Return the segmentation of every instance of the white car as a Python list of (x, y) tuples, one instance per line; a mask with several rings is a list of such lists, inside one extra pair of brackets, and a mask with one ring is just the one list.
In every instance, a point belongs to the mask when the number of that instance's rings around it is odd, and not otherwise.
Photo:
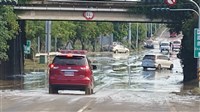
[(170, 43), (171, 42), (165, 41), (161, 42), (160, 43), (160, 50), (161, 52), (166, 51), (168, 51), (169, 52), (171, 48)]
[(145, 55), (142, 61), (142, 66), (145, 71), (147, 68), (154, 68), (159, 69), (159, 70), (163, 68), (168, 68), (166, 69), (172, 70), (173, 68), (173, 63), (168, 56), (161, 54), (149, 54)]
[(130, 50), (122, 45), (116, 45), (112, 47), (112, 51), (115, 53), (119, 53), (117, 52), (124, 53), (128, 53), (129, 51)]

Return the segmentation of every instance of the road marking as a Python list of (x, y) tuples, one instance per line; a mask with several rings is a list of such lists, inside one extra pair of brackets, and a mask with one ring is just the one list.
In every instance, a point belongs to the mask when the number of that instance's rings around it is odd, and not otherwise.
[(82, 112), (91, 104), (92, 100), (89, 101), (89, 102), (80, 109), (76, 112)]

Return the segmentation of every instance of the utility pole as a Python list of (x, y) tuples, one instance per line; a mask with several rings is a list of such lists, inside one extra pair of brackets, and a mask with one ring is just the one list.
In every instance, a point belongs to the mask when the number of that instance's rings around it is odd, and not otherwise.
[(40, 53), (40, 37), (38, 35), (38, 53)]
[(47, 60), (47, 65), (49, 63), (50, 59), (49, 60), (50, 56), (49, 58), (49, 53), (51, 50), (51, 21), (46, 21), (45, 24), (45, 53), (47, 53), (47, 58), (46, 56)]
[(54, 42), (55, 53), (57, 50), (57, 37), (55, 37), (55, 44)]
[(151, 31), (150, 36), (151, 38), (152, 36), (152, 22), (150, 25), (150, 33)]
[(148, 37), (148, 24), (146, 22), (146, 35), (144, 36)]
[(45, 24), (45, 33), (46, 37), (45, 35), (46, 39), (45, 37), (46, 40), (45, 45), (45, 52), (48, 53), (51, 51), (51, 21), (46, 21)]
[(129, 49), (130, 47), (131, 49), (131, 23), (129, 23), (128, 38)]
[(138, 50), (138, 32), (139, 28), (138, 27), (138, 22), (137, 25), (137, 29), (136, 42), (136, 47)]

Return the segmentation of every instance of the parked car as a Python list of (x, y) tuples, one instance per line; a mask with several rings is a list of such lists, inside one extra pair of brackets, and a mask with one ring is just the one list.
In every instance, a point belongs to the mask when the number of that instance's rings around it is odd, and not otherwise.
[(115, 53), (128, 53), (129, 51), (129, 49), (122, 45), (116, 45), (112, 47), (112, 51)]
[(144, 45), (145, 48), (150, 48), (154, 49), (154, 45), (153, 40), (147, 40)]
[(85, 53), (87, 53), (85, 51), (73, 50), (68, 50), (66, 51), (62, 50), (61, 53), (54, 57), (53, 61), (49, 66), (49, 92), (50, 94), (54, 94), (58, 93), (58, 90), (78, 90), (85, 91), (85, 94), (91, 94), (93, 93), (94, 83), (94, 79), (92, 69), (90, 62)]
[(162, 41), (161, 43), (160, 41), (160, 52), (166, 51), (169, 52), (171, 48), (170, 46), (170, 42), (166, 41)]
[(154, 68), (159, 69), (159, 70), (163, 68), (168, 68), (166, 69), (172, 70), (173, 66), (173, 62), (165, 55), (161, 54), (148, 54), (144, 56), (142, 62), (142, 66), (145, 71), (147, 68)]
[(181, 47), (181, 41), (177, 40), (171, 42), (171, 46), (173, 51), (179, 51)]
[(172, 32), (171, 34), (170, 32), (170, 37), (172, 38), (177, 36), (177, 33), (176, 32)]
[(120, 42), (112, 42), (111, 46), (110, 44), (103, 45), (102, 48), (103, 51), (112, 51), (112, 48), (117, 45), (122, 45), (122, 43)]

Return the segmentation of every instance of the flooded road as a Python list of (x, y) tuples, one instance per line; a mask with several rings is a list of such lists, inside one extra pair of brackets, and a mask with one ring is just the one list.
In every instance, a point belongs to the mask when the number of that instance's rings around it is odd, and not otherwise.
[[(101, 55), (101, 54), (89, 56), (89, 58), (93, 63), (93, 64), (97, 66), (97, 69), (92, 72), (94, 72), (95, 84), (95, 88), (100, 88), (106, 85), (106, 88), (111, 89), (130, 89), (136, 91), (150, 91), (154, 92), (158, 91), (171, 92), (177, 91), (176, 92), (180, 91), (180, 89), (182, 85), (180, 82), (183, 80), (182, 69), (180, 64), (180, 60), (176, 58), (173, 58), (174, 65), (174, 69), (172, 70), (163, 70), (159, 71), (154, 69), (149, 69), (145, 71), (143, 70), (141, 66), (141, 62), (143, 57), (146, 52), (152, 52), (151, 50), (149, 51), (145, 51), (135, 54), (117, 54)], [(13, 84), (14, 83), (20, 83), (18, 84), (19, 86), (21, 82), (21, 86), (17, 88), (15, 84), (14, 88), (9, 88), (11, 89), (30, 90), (35, 90), (40, 89), (47, 90), (48, 86), (48, 77), (47, 70), (26, 70), (26, 74), (22, 76), (15, 76), (14, 79), (17, 77), (18, 80), (14, 80)]]
[(111, 112), (136, 112), (140, 111), (145, 112), (153, 112), (157, 111), (170, 112), (176, 112), (180, 111), (191, 112), (200, 112), (200, 96), (183, 96), (175, 94), (175, 92), (180, 92), (184, 86), (180, 83), (183, 79), (182, 72), (180, 68), (180, 64), (178, 65), (179, 60), (174, 58), (174, 63), (177, 63), (173, 70), (164, 70), (160, 71), (153, 69), (149, 69), (143, 72), (143, 68), (140, 65), (144, 52), (137, 56), (130, 54), (126, 59), (124, 55), (128, 54), (118, 54), (123, 57), (114, 58), (110, 56), (102, 57), (104, 56), (94, 57), (89, 58), (97, 59), (93, 62), (98, 66), (96, 70), (94, 70), (95, 82), (95, 89), (94, 87), (95, 94), (91, 95), (84, 95), (84, 92), (80, 91), (59, 91), (59, 94), (56, 95), (48, 94), (48, 79), (46, 71), (32, 72), (34, 71), (27, 72), (23, 77), (23, 84), (22, 88), (18, 89), (4, 89), (1, 93), (1, 107), (0, 112), (67, 112)]
[(146, 50), (142, 52), (138, 52), (134, 54), (114, 54), (110, 53), (107, 55), (100, 55), (102, 54), (88, 56), (93, 64), (97, 66), (97, 69), (93, 71), (95, 80), (95, 86), (94, 90), (95, 94), (91, 95), (84, 95), (84, 91), (59, 91), (59, 94), (53, 95), (48, 93), (48, 76), (46, 70), (27, 70), (26, 74), (22, 76), (16, 76), (13, 78), (20, 79), (18, 83), (15, 79), (15, 85), (21, 85), (13, 88), (6, 88), (2, 89), (1, 94), (1, 107), (0, 112), (69, 112), (129, 112), (136, 112), (140, 111), (144, 112), (177, 112), (181, 111), (188, 112), (200, 112), (200, 96), (196, 95), (189, 95), (179, 94), (185, 89), (189, 88), (181, 83), (183, 79), (182, 69), (181, 67), (180, 60), (174, 54), (170, 57), (173, 61), (174, 66), (173, 70), (169, 70), (165, 69), (162, 70), (148, 69), (144, 71), (141, 65), (141, 61), (145, 53), (152, 52), (159, 52), (157, 49), (152, 50)]

